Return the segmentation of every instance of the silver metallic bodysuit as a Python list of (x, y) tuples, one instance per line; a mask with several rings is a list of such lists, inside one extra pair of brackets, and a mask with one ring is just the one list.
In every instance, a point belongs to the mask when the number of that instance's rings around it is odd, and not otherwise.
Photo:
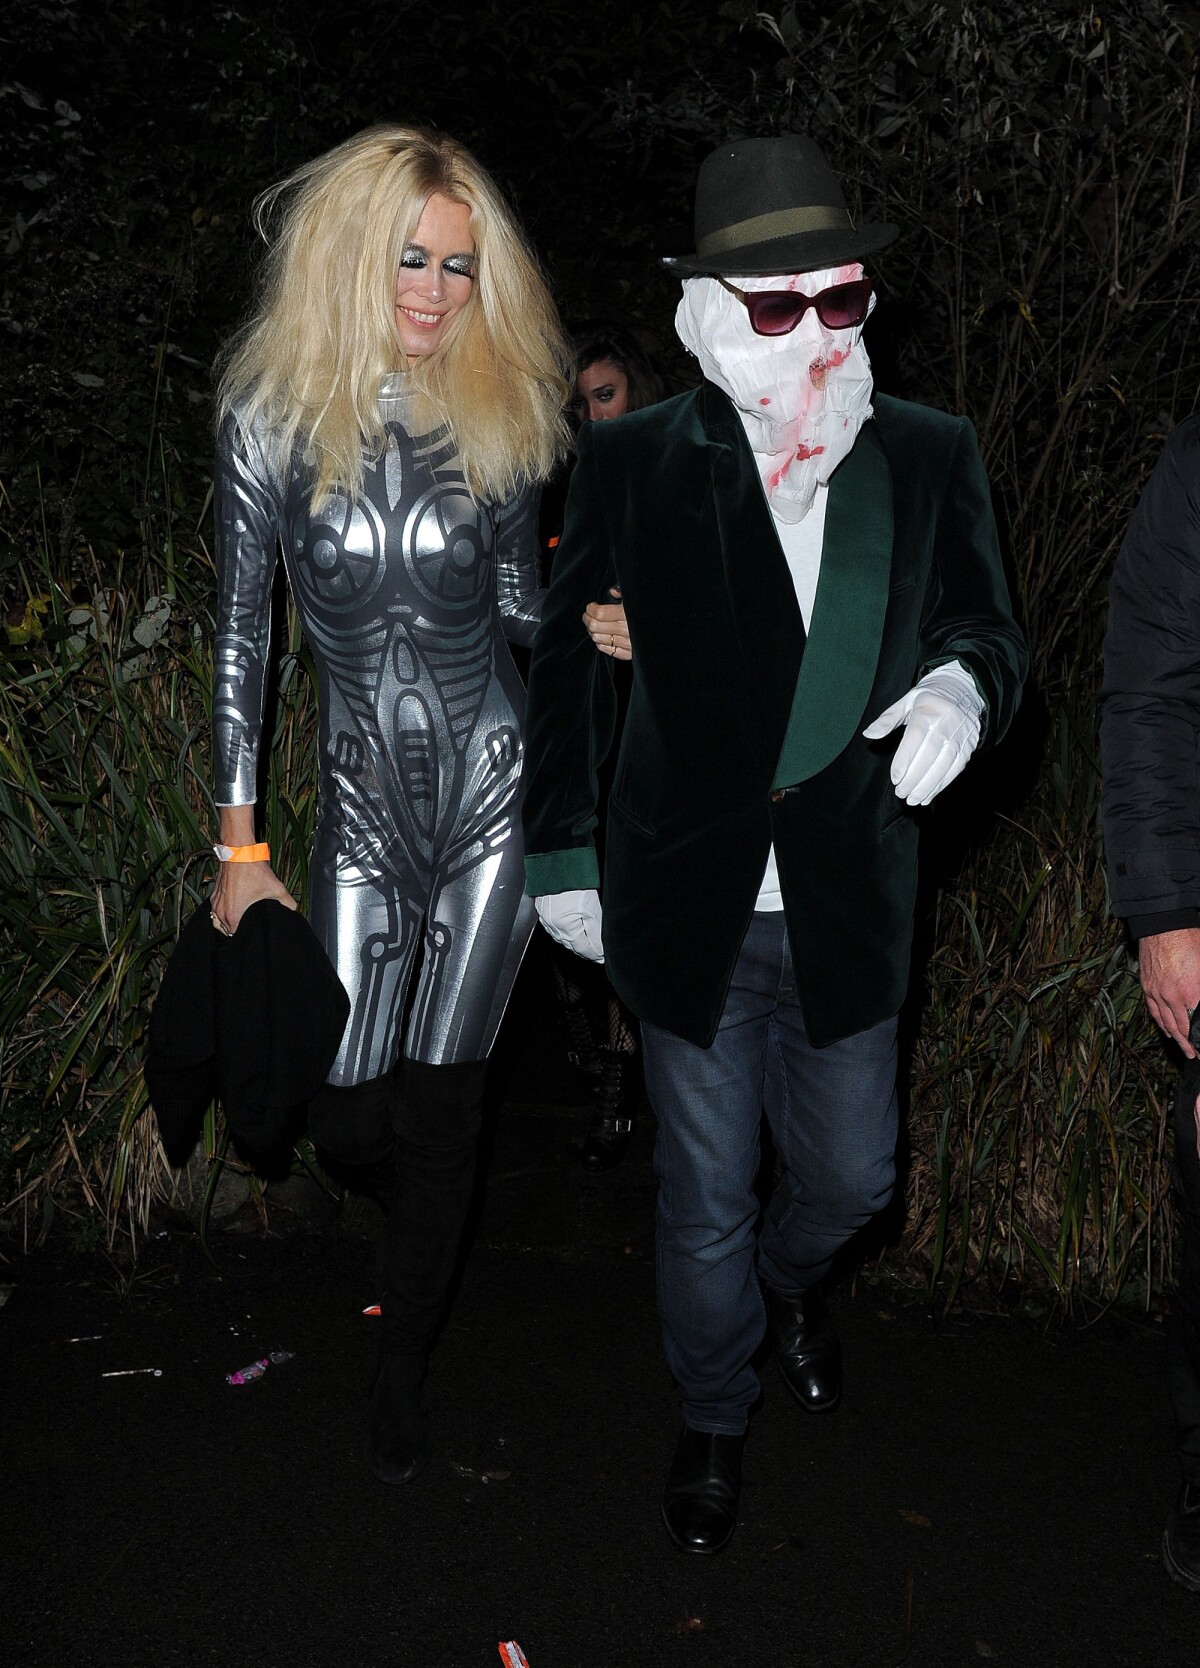
[(531, 643), (545, 593), (538, 587), (537, 489), (524, 489), (502, 505), (472, 499), (447, 430), (413, 437), (402, 376), (392, 377), (380, 389), (388, 440), (381, 458), (367, 462), (362, 497), (334, 496), (312, 513), (310, 473), (298, 458), (284, 468), (271, 459), (265, 437), (228, 420), (218, 441), (215, 487), (218, 583), (214, 702), (215, 798), (220, 805), (254, 802), (268, 673), (272, 582), (278, 545), (317, 671), (320, 713), (320, 797), (309, 879), (309, 917), (351, 999), (351, 1013), (329, 1082), (344, 1087), (382, 1075), (395, 1062), (417, 949), (424, 944), (403, 1045), (406, 1056), (433, 1064), (482, 1059), (491, 1047), (535, 920), (523, 888), (520, 806), (524, 691), (504, 639)]

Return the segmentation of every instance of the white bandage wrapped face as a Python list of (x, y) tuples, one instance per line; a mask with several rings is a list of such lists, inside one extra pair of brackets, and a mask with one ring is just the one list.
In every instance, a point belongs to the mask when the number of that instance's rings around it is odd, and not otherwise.
[(539, 896), (533, 902), (542, 925), (554, 940), (585, 959), (598, 963), (604, 962), (601, 904), (596, 890), (577, 890)]
[[(674, 323), (682, 344), (697, 357), (706, 378), (722, 388), (744, 416), (771, 509), (785, 523), (797, 523), (809, 512), (819, 484), (825, 484), (852, 448), (863, 423), (870, 418), (873, 380), (867, 351), (861, 340), (862, 325), (833, 331), (822, 324), (814, 307), (807, 310), (793, 331), (779, 336), (760, 336), (752, 330), (745, 304), (714, 276), (686, 280)], [(729, 285), (744, 292), (794, 290), (813, 297), (825, 289), (863, 278), (862, 265), (855, 264), (791, 275), (729, 278)]]
[(882, 739), (903, 723), (904, 730), (889, 769), (897, 796), (913, 806), (925, 806), (963, 771), (980, 739), (984, 703), (971, 676), (957, 660), (927, 672), (907, 694), (884, 710), (862, 733), (867, 740)]

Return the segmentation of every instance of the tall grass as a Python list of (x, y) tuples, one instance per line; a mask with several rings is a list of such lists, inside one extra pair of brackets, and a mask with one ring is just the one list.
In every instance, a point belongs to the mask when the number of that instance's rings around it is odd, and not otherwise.
[[(1062, 703), (1049, 739), (1053, 765), (1033, 801), (967, 864), (960, 880), (940, 894), (927, 978), (928, 996), (913, 1053), (908, 1221), (901, 1252), (949, 1303), (966, 1282), (983, 1278), (990, 1289), (1037, 1287), (1063, 1307), (1151, 1299), (1170, 1273), (1171, 1237), (1164, 1120), (1160, 1112), (1168, 1063), (1149, 1026), (1135, 968), (1109, 908), (1096, 828), (1098, 778), (1092, 765), (1081, 768), (1068, 704)], [(1058, 774), (1071, 787), (1061, 798), (1045, 789)]]
[[(28, 1230), (49, 1198), (102, 1219), (109, 1241), (122, 1228), (135, 1239), (145, 1228), (152, 1196), (170, 1185), (146, 1104), (141, 1072), (148, 1012), (162, 967), (183, 921), (202, 900), (211, 881), (214, 816), (202, 770), (209, 719), (212, 566), (201, 547), (175, 559), (133, 558), (106, 582), (96, 573), (92, 602), (84, 608), (63, 596), (47, 566), (30, 577), (30, 594), (43, 600), (41, 641), (27, 645), (23, 668), (0, 688), (0, 915), (6, 951), (0, 970), (0, 1196)], [(291, 620), (281, 670), (275, 745), (292, 767), (267, 794), (263, 811), (284, 880), (302, 895), (314, 741), (308, 673)]]

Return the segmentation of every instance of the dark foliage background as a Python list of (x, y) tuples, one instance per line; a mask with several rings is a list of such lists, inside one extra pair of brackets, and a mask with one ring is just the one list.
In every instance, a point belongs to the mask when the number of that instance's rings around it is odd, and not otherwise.
[[(179, 917), (203, 891), (209, 811), (204, 780), (211, 563), (206, 545), (211, 357), (244, 308), (254, 264), (247, 215), (253, 194), (299, 161), (384, 116), (434, 122), (470, 142), (515, 200), (569, 320), (606, 312), (651, 329), (670, 357), (675, 288), (652, 256), (687, 247), (695, 162), (722, 137), (792, 128), (814, 134), (838, 163), (854, 206), (903, 226), (878, 272), (884, 295), (868, 337), (881, 387), (972, 415), (979, 429), (1037, 670), (1018, 736), (931, 815), (927, 972), (913, 999), (911, 1140), (906, 1222), (895, 1253), (951, 1297), (966, 1278), (1005, 1292), (1034, 1286), (1063, 1304), (1154, 1294), (1170, 1257), (1159, 1101), (1167, 1065), (1146, 1024), (1121, 936), (1108, 918), (1098, 850), (1095, 692), (1107, 573), (1126, 518), (1166, 432), (1193, 409), (1200, 357), (1193, 304), (1200, 194), (1195, 157), (1196, 8), (1118, 0), (1101, 14), (1072, 0), (790, 4), (477, 3), (167, 5), (167, 0), (20, 0), (3, 22), (2, 342), (0, 585), (6, 627), (0, 721), (0, 922), (0, 1197), (33, 1228), (52, 1203), (136, 1235), (153, 1193), (168, 1184), (144, 1110), (139, 1065), (146, 1006)], [(284, 650), (268, 827), (302, 889), (304, 833), (311, 815), (311, 702), (306, 662), (292, 624)]]

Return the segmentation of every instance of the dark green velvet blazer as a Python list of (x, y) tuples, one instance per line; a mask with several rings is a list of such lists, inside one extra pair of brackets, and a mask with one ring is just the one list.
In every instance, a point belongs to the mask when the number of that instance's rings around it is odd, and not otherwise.
[(632, 688), (607, 815), (603, 932), (608, 972), (615, 988), (637, 1016), (705, 1047), (712, 1041), (773, 840), (806, 1030), (818, 1047), (896, 1014), (909, 977), (919, 818), (896, 797), (888, 772), (898, 735), (869, 744), (859, 732), (931, 667), (957, 658), (974, 677), (986, 705), (983, 741), (994, 742), (1012, 721), (1026, 668), (1025, 645), (1011, 613), (986, 481), (969, 421), (884, 396), (830, 483), (821, 569), (807, 642), (792, 581), (741, 422), (725, 394), (707, 382), (694, 392), (610, 422), (583, 426), (553, 578), (533, 653), (527, 698), (525, 816), (527, 889), (533, 896), (596, 885), (597, 766), (612, 745), (615, 713), (610, 660), (594, 651), (579, 622), (586, 604), (620, 585), (633, 648)]

